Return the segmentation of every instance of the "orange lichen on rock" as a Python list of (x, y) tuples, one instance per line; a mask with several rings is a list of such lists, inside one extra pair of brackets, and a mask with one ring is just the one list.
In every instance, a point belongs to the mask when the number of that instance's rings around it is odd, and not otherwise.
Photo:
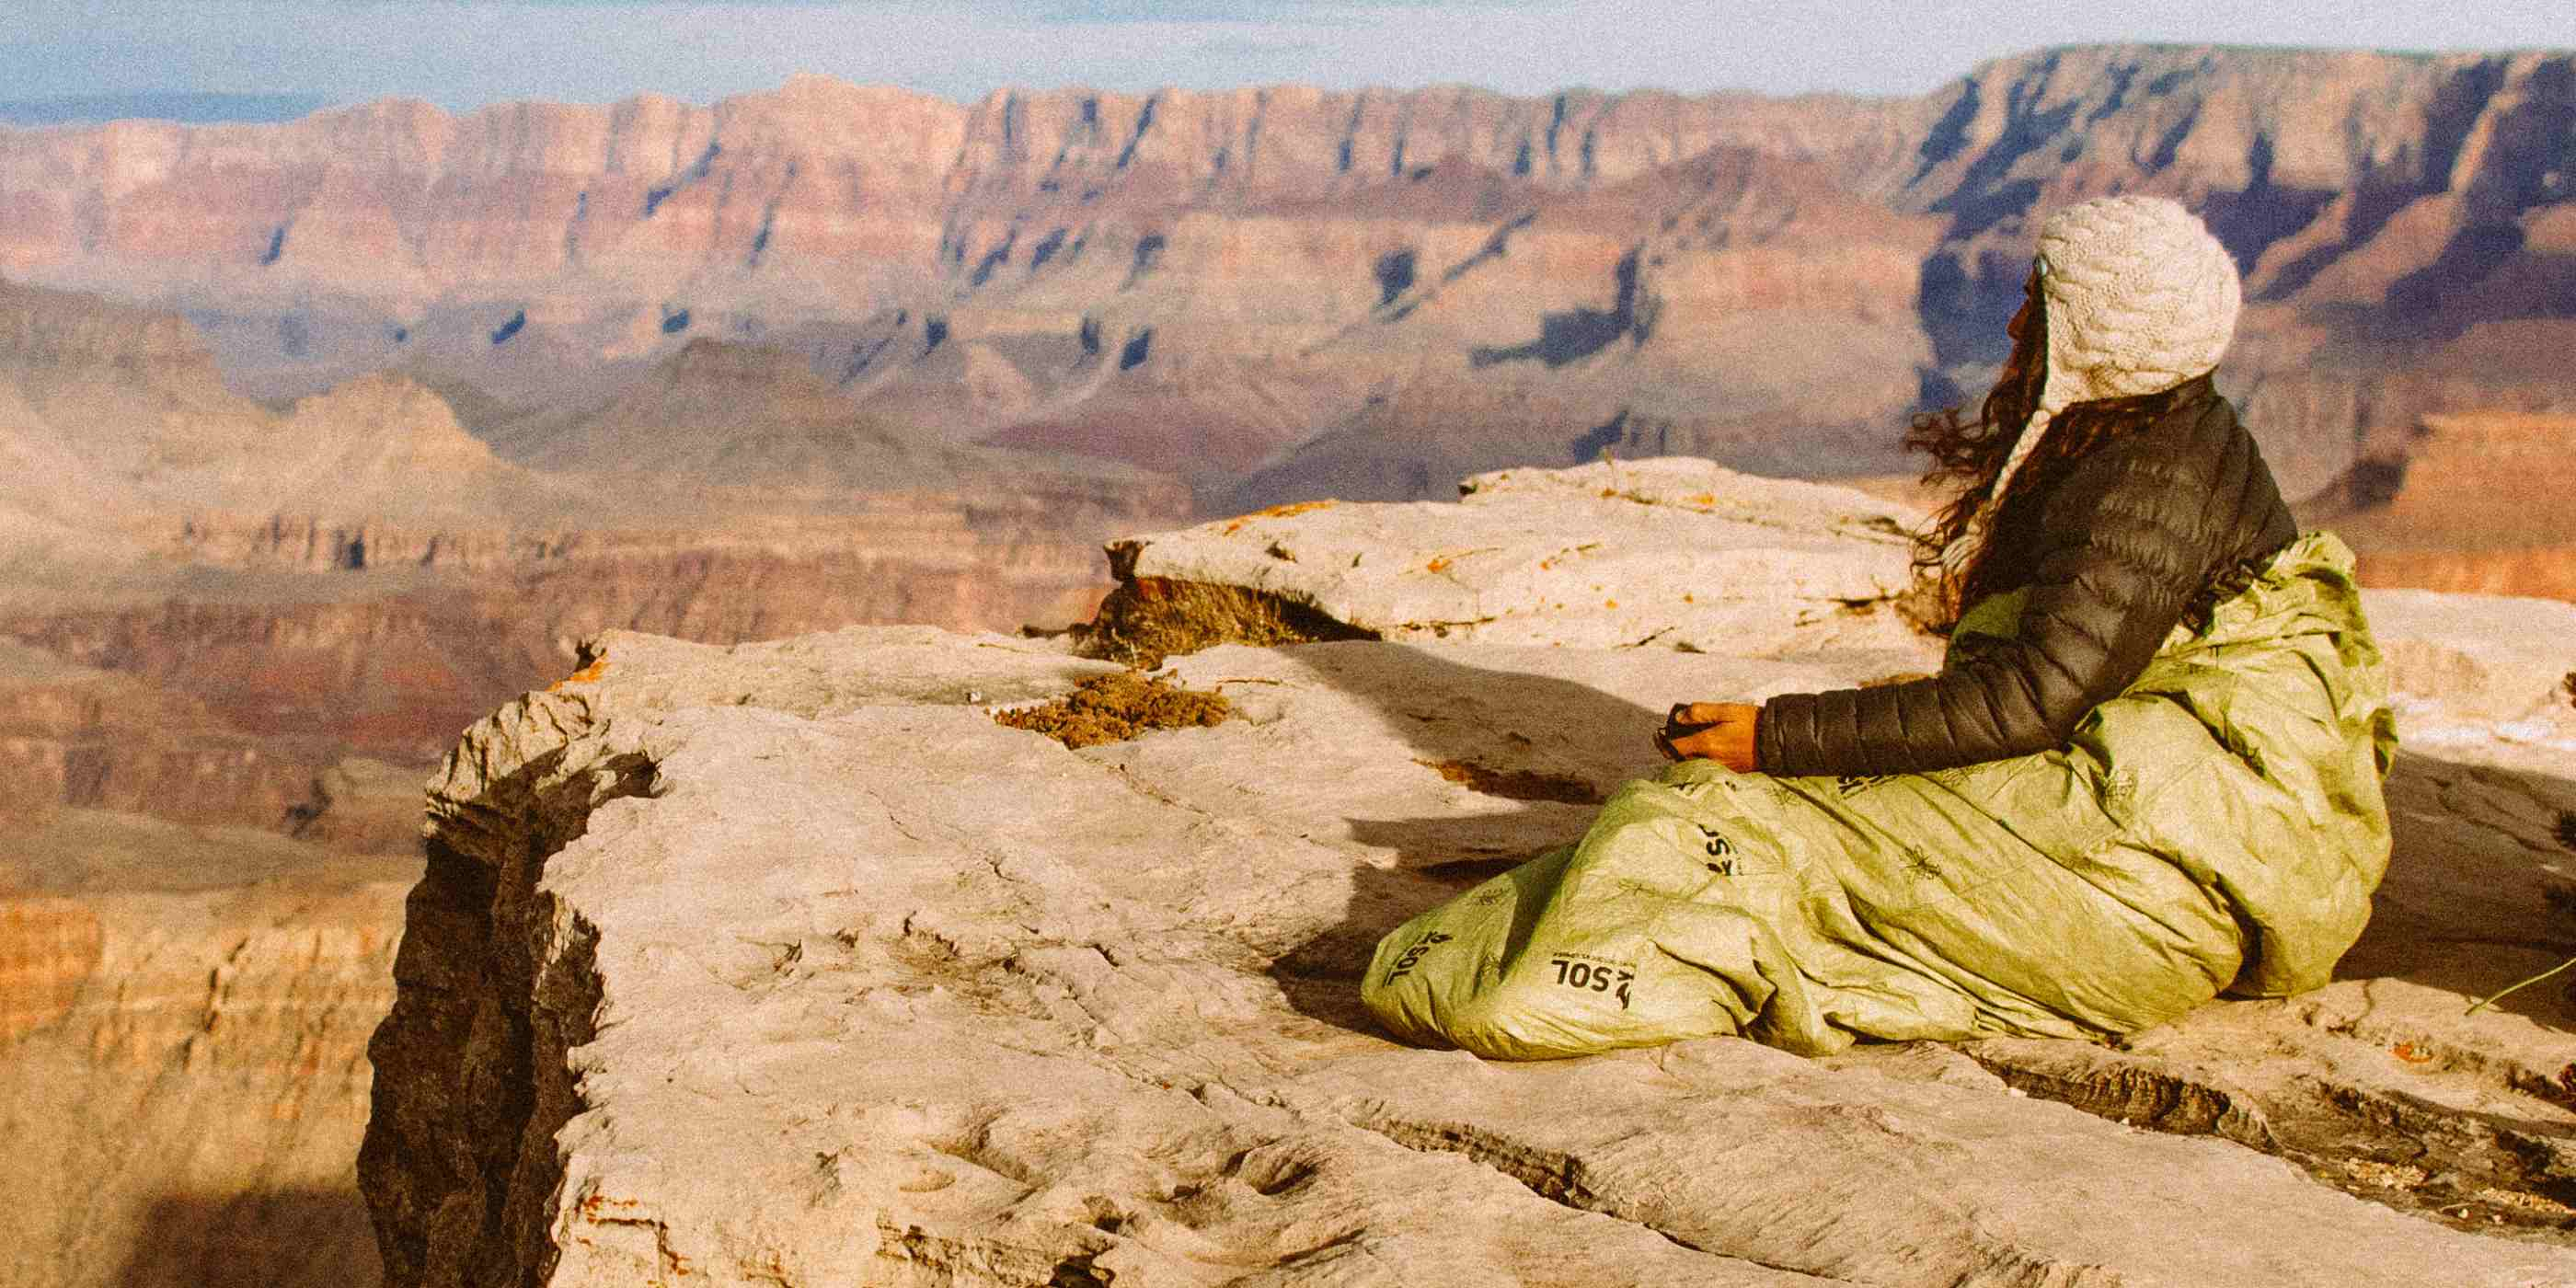
[(1330, 507), (1335, 503), (1330, 498), (1310, 501), (1282, 504), (1241, 516), (1228, 521), (1223, 531), (1228, 535), (1234, 534), (1255, 519), (1272, 518), (1286, 518)]
[(1435, 556), (1426, 564), (1425, 571), (1434, 574), (1442, 573), (1452, 566), (1452, 561), (1448, 558)]
[(608, 659), (603, 656), (598, 658), (548, 687), (548, 692), (558, 692), (570, 684), (595, 682), (603, 676), (608, 665)]

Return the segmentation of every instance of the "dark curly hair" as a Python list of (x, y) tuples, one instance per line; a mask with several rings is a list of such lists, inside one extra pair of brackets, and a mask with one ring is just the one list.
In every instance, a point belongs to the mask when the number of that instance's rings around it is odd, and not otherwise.
[(1932, 463), (1921, 478), (1925, 486), (1958, 490), (1915, 536), (1914, 573), (1935, 592), (1935, 624), (1946, 629), (1969, 604), (2024, 583), (2030, 573), (2023, 552), (1999, 547), (1993, 538), (2007, 527), (2002, 517), (2032, 497), (2047, 494), (2075, 462), (2106, 441), (2141, 430), (2196, 381), (2156, 394), (2085, 401), (2058, 412), (2044, 431), (2045, 436), (2014, 475), (1979, 545), (1954, 561), (1946, 556), (1990, 497), (2013, 448), (2040, 403), (2047, 374), (2047, 317), (2036, 271), (2026, 283), (2021, 333), (1973, 421), (1960, 406), (1914, 416), (1904, 446), (1930, 455)]

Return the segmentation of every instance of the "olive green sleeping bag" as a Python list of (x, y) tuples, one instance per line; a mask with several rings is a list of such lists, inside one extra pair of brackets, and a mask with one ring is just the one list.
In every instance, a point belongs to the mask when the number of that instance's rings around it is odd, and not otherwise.
[[(1618, 791), (1579, 843), (1547, 853), (1407, 922), (1380, 942), (1362, 988), (1365, 1002), (1397, 1036), (1507, 1059), (1552, 1057), (1736, 1033), (1802, 1053), (1829, 1053), (1854, 1040), (2016, 1035), (2099, 1037), (2153, 1026), (2226, 991), (2275, 996), (2320, 987), (2363, 928), (2391, 843), (2381, 786), (2397, 745), (2380, 658), (2363, 618), (2349, 550), (2330, 533), (2298, 538), (2169, 635), (2137, 682), (2087, 716), (2065, 748), (1923, 775), (1777, 778), (1690, 760)], [(2018, 595), (1978, 604), (1952, 634), (1952, 656), (2014, 629)]]

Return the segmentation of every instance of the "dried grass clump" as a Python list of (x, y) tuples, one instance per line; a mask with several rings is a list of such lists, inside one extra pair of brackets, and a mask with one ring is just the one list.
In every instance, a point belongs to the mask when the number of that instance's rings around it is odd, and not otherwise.
[(1214, 726), (1233, 715), (1232, 707), (1222, 695), (1187, 690), (1159, 677), (1132, 670), (1083, 680), (1071, 694), (1039, 706), (996, 713), (994, 719), (1005, 726), (1033, 731), (1055, 739), (1072, 749), (1131, 739), (1151, 730)]

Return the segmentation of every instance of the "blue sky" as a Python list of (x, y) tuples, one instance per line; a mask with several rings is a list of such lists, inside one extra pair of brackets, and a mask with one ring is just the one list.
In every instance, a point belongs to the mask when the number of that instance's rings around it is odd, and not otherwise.
[(1921, 93), (1989, 58), (2052, 44), (2132, 40), (2431, 49), (2576, 48), (2576, 0), (2073, 0), (2026, 4), (1877, 0), (1837, 5), (1697, 0), (1347, 0), (1333, 3), (1245, 0), (808, 0), (9, 0), (8, 40), (0, 43), (0, 81), (13, 99), (158, 90), (312, 93), (337, 102), (405, 94), (460, 109), (515, 97), (604, 102), (649, 89), (700, 102), (773, 86), (804, 70), (970, 99), (998, 86), (1210, 87), (1295, 81), (1333, 86), (1469, 83), (1520, 94), (1571, 88)]

